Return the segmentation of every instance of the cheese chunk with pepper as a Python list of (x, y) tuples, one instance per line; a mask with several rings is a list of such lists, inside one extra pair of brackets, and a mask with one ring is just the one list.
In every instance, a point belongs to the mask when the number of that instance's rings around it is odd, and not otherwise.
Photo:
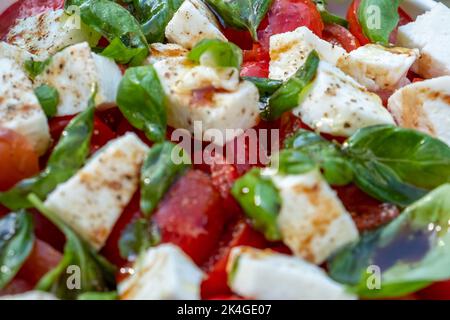
[(169, 22), (165, 30), (165, 35), (169, 42), (178, 44), (188, 49), (192, 48), (199, 42), (204, 39), (217, 39), (227, 41), (226, 37), (221, 32), (216, 18), (206, 5), (201, 0), (185, 0)]
[(118, 89), (122, 76), (120, 69), (113, 60), (93, 53), (87, 43), (83, 42), (69, 47), (54, 55), (49, 64), (40, 75), (36, 77), (35, 82), (37, 86), (41, 84), (47, 84), (57, 89), (59, 93), (60, 99), (57, 109), (57, 116), (77, 114), (85, 109), (87, 105), (87, 97), (91, 96), (92, 84), (97, 83), (98, 90), (95, 101), (98, 109), (104, 109), (114, 106)]
[(4, 58), (14, 60), (19, 66), (23, 67), (24, 63), (28, 60), (36, 59), (36, 56), (35, 56), (23, 49), (5, 42), (0, 42), (0, 58)]
[(383, 124), (396, 124), (389, 112), (385, 109), (379, 96), (369, 91), (349, 76), (336, 67), (322, 60), (318, 67), (316, 76), (298, 107), (292, 110), (293, 114), (301, 118), (303, 122), (313, 129), (322, 133), (327, 133), (336, 136), (348, 137), (361, 128), (374, 125)]
[(187, 55), (189, 51), (181, 46), (176, 44), (168, 43), (169, 44), (158, 43), (150, 44), (150, 54), (146, 61), (149, 64), (153, 64), (162, 60), (182, 57)]
[(21, 67), (13, 60), (0, 58), (0, 127), (11, 129), (21, 134), (26, 138), (37, 153), (41, 155), (46, 151), (50, 141), (49, 129), (46, 116), (39, 103), (34, 93), (31, 81), (27, 77)]
[(118, 284), (118, 292), (121, 300), (200, 300), (200, 287), (203, 277), (203, 273), (185, 253), (178, 246), (171, 244), (163, 244), (149, 249), (138, 257), (133, 267), (133, 274)]
[(181, 56), (180, 58), (165, 59), (153, 64), (169, 101), (167, 113), (169, 126), (186, 129), (192, 133), (199, 132), (204, 141), (212, 141), (218, 145), (222, 145), (240, 135), (243, 131), (256, 125), (259, 121), (259, 94), (255, 85), (248, 81), (239, 80), (239, 71), (235, 68), (218, 68), (196, 65)]
[(137, 189), (138, 185), (141, 165), (148, 151), (148, 147), (133, 133), (130, 133), (111, 141), (94, 155), (85, 166), (67, 181), (59, 185), (47, 198), (45, 205), (52, 210), (65, 222), (96, 249), (100, 249), (104, 244), (121, 213)]
[(316, 264), (321, 264), (332, 254), (344, 246), (358, 239), (358, 231), (350, 215), (346, 210), (335, 193), (322, 177), (319, 171), (314, 170), (305, 174), (291, 175), (278, 174), (271, 168), (263, 170), (262, 174), (271, 178), (274, 184), (279, 191), (282, 202), (281, 208), (277, 220), (283, 241), (292, 251), (296, 255)]
[(75, 14), (71, 16), (67, 15), (62, 8), (58, 10), (44, 12), (37, 15), (17, 20), (10, 30), (6, 37), (6, 41), (11, 44), (15, 45), (35, 55), (41, 60), (45, 60), (65, 47), (82, 42), (87, 41), (94, 47), (100, 38), (100, 35), (93, 31), (82, 23), (80, 17)]
[(409, 48), (419, 48), (421, 56), (412, 70), (425, 78), (429, 78), (450, 75), (450, 56), (449, 52), (450, 36), (450, 8), (438, 2), (432, 9), (417, 17), (415, 21), (400, 27), (398, 31), (397, 45)]
[(296, 72), (305, 62), (309, 54), (315, 49), (321, 59), (335, 65), (341, 57), (346, 56), (346, 51), (342, 48), (321, 39), (306, 27), (300, 27), (293, 31), (275, 35), (270, 37), (270, 55), (269, 78), (279, 80), (286, 80), (296, 73)]
[(450, 76), (445, 76), (411, 84), (395, 92), (390, 98), (388, 102), (388, 108), (394, 117), (399, 126), (409, 128), (416, 129), (438, 138), (445, 142), (450, 146)]
[(328, 277), (324, 270), (300, 258), (277, 253), (270, 250), (262, 250), (249, 247), (236, 247), (232, 249), (229, 261), (227, 267), (229, 283), (232, 291), (246, 298), (261, 300), (355, 300), (357, 298), (353, 295), (345, 291), (345, 287)]
[(368, 44), (353, 51), (339, 60), (338, 67), (370, 90), (372, 91), (387, 90), (394, 90), (406, 82), (407, 80), (406, 76), (409, 70), (419, 56), (419, 51), (416, 49), (410, 49), (397, 47), (389, 48), (373, 44)]

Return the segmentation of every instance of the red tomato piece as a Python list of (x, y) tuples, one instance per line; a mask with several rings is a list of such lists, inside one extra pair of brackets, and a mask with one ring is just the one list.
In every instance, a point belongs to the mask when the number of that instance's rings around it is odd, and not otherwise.
[(434, 283), (431, 285), (423, 289), (416, 293), (416, 294), (420, 299), (433, 300), (450, 300), (450, 282), (448, 279), (447, 281), (443, 281)]
[(28, 291), (33, 290), (33, 285), (29, 284), (26, 280), (20, 279), (16, 277), (4, 288), (0, 290), (0, 296), (7, 295), (12, 295), (24, 293)]
[(34, 225), (34, 231), (37, 238), (47, 243), (51, 246), (57, 250), (62, 252), (64, 247), (65, 241), (66, 240), (65, 236), (55, 225), (39, 212), (36, 210), (31, 210), (33, 215)]
[(269, 74), (269, 62), (267, 61), (260, 61), (262, 62), (254, 61), (250, 61), (248, 62), (244, 62), (242, 66), (240, 75), (243, 77), (253, 77), (268, 78)]
[(212, 297), (211, 297), (207, 300), (247, 300), (236, 295), (227, 295), (223, 294), (225, 295), (219, 295)]
[(326, 24), (323, 33), (323, 39), (329, 42), (342, 47), (348, 52), (352, 51), (360, 47), (359, 41), (349, 30), (344, 27), (337, 24)]
[(226, 215), (222, 212), (222, 200), (219, 193), (213, 185), (210, 177), (202, 171), (195, 170), (191, 170), (178, 180), (170, 189), (156, 211), (153, 217), (160, 229), (163, 242), (176, 244), (181, 248), (198, 264), (202, 264), (210, 255), (216, 246), (222, 233), (226, 219)]
[(226, 269), (228, 258), (232, 248), (243, 245), (258, 248), (263, 248), (267, 246), (267, 242), (263, 235), (252, 229), (252, 228), (245, 220), (241, 219), (236, 223), (229, 226), (228, 230), (224, 235), (216, 252), (203, 267), (207, 271), (207, 275), (202, 284), (201, 293), (203, 298), (211, 298), (218, 295), (227, 295), (232, 293), (227, 283), (227, 274)]
[(34, 286), (44, 275), (56, 267), (62, 258), (62, 254), (51, 246), (45, 242), (38, 239), (36, 239), (32, 250), (30, 254), (25, 262), (19, 271), (17, 277), (24, 280), (30, 284)]
[(232, 42), (237, 45), (243, 50), (247, 50), (251, 49), (253, 44), (253, 40), (250, 34), (247, 30), (237, 30), (233, 28), (227, 27), (222, 30), (222, 31), (226, 38), (231, 42)]
[(29, 17), (48, 10), (62, 8), (65, 0), (20, 0), (11, 6), (0, 15), (0, 39), (4, 37), (13, 23), (17, 19)]
[(14, 131), (4, 128), (0, 128), (0, 161), (2, 168), (0, 171), (0, 191), (4, 191), (9, 189), (22, 179), (29, 177), (35, 174), (39, 171), (39, 159), (29, 142), (25, 137)]

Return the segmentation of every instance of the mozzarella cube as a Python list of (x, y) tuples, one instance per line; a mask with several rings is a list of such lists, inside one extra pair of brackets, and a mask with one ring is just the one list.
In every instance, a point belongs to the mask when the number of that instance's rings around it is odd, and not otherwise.
[(200, 287), (203, 277), (203, 273), (185, 253), (178, 246), (171, 244), (163, 244), (149, 249), (138, 258), (133, 267), (133, 274), (118, 284), (118, 291), (119, 295), (122, 300), (200, 300)]
[(388, 108), (394, 117), (399, 126), (409, 128), (416, 129), (438, 138), (445, 142), (450, 146), (450, 76), (445, 76), (411, 84), (395, 92), (388, 101)]
[(52, 210), (65, 222), (96, 249), (100, 249), (104, 244), (121, 213), (137, 189), (140, 175), (140, 167), (146, 156), (149, 148), (133, 133), (129, 133), (110, 142), (93, 156), (86, 165), (67, 181), (59, 185), (47, 198), (45, 205)]
[(227, 267), (230, 287), (236, 293), (246, 298), (262, 300), (349, 300), (357, 299), (355, 296), (345, 291), (345, 287), (329, 278), (324, 270), (299, 258), (278, 253), (268, 250), (262, 250), (249, 247), (236, 247), (232, 249), (229, 261)]
[(292, 251), (296, 255), (316, 264), (321, 264), (332, 254), (344, 246), (358, 239), (358, 231), (350, 215), (346, 210), (335, 193), (321, 176), (320, 172), (315, 170), (308, 173), (296, 175), (285, 175), (277, 174), (272, 168), (263, 170), (263, 175), (269, 176), (279, 191), (282, 201), (282, 205), (277, 220), (283, 241)]
[(399, 48), (401, 47), (388, 48), (378, 45), (372, 44), (368, 44), (353, 51), (339, 60), (338, 67), (370, 90), (372, 91), (387, 90), (395, 90), (400, 85), (405, 82), (407, 73), (416, 60), (419, 56), (419, 51), (415, 49)]
[(305, 62), (309, 54), (315, 49), (321, 59), (335, 65), (341, 57), (345, 56), (346, 52), (343, 48), (334, 45), (317, 37), (312, 31), (305, 27), (300, 27), (293, 31), (274, 35), (270, 37), (270, 61), (269, 78), (279, 80), (286, 80), (296, 73), (296, 72)]
[(183, 3), (166, 26), (165, 35), (169, 42), (178, 44), (188, 49), (192, 48), (199, 42), (204, 39), (219, 39), (225, 41), (227, 41), (226, 37), (220, 31), (217, 21), (212, 13), (206, 5), (201, 0), (186, 0)]
[(27, 60), (36, 59), (36, 56), (33, 55), (27, 51), (23, 49), (5, 42), (0, 42), (0, 58), (4, 58), (14, 60), (18, 65), (23, 66), (23, 65)]
[(234, 68), (216, 68), (194, 65), (188, 60), (184, 58), (173, 58), (156, 62), (154, 66), (169, 101), (167, 113), (169, 125), (175, 128), (183, 128), (188, 130), (192, 133), (199, 133), (204, 141), (212, 141), (218, 145), (223, 145), (227, 142), (232, 140), (246, 129), (253, 127), (259, 122), (259, 94), (255, 85), (248, 81), (240, 81), (238, 70)]
[(450, 9), (442, 3), (438, 3), (432, 9), (417, 17), (416, 21), (410, 23), (406, 25), (399, 27), (397, 42), (399, 46), (410, 48), (419, 48), (421, 56), (413, 69), (417, 73), (425, 78), (432, 78), (446, 75), (450, 75)]
[(12, 60), (0, 58), (0, 127), (4, 127), (15, 131), (27, 138), (31, 145), (40, 156), (46, 151), (50, 141), (49, 129), (46, 116), (39, 103), (34, 93), (31, 81), (27, 77), (19, 65)]
[(58, 300), (54, 295), (47, 292), (46, 292), (34, 290), (32, 291), (28, 291), (23, 293), (17, 294), (0, 296), (0, 300)]
[(147, 60), (147, 64), (153, 64), (162, 60), (182, 57), (187, 55), (189, 51), (186, 49), (176, 44), (152, 43), (154, 44), (150, 44), (150, 54)]
[(350, 136), (359, 129), (369, 126), (381, 124), (396, 124), (389, 112), (385, 109), (379, 96), (369, 91), (339, 69), (324, 61), (320, 61), (315, 79), (311, 85), (303, 100), (298, 107), (293, 110), (293, 114), (301, 118), (303, 122), (315, 130), (323, 133), (327, 133), (336, 136), (346, 137)]
[(66, 47), (81, 42), (88, 41), (92, 46), (96, 45), (101, 36), (83, 24), (79, 16), (75, 14), (69, 17), (62, 8), (54, 11), (48, 11), (23, 19), (19, 19), (12, 27), (6, 37), (6, 41), (11, 44), (15, 45), (37, 56), (40, 60), (44, 60)]
[(122, 74), (120, 69), (113, 60), (96, 54), (92, 53), (88, 43), (84, 42), (69, 47), (54, 55), (50, 63), (40, 75), (36, 77), (34, 85), (47, 84), (57, 89), (59, 93), (60, 99), (57, 111), (58, 116), (77, 114), (85, 109), (87, 105), (87, 101), (92, 89), (92, 84), (97, 83), (98, 89), (95, 102), (99, 109), (105, 109), (114, 106), (116, 98), (118, 87), (122, 78)]

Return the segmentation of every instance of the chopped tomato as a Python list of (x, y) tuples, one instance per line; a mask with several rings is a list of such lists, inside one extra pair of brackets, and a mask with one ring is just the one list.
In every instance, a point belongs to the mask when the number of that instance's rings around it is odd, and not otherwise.
[(261, 234), (253, 230), (249, 224), (243, 220), (239, 220), (238, 222), (229, 226), (227, 231), (224, 235), (216, 252), (209, 260), (203, 268), (207, 271), (207, 275), (201, 286), (202, 298), (211, 298), (218, 295), (227, 295), (232, 293), (227, 283), (227, 273), (226, 269), (229, 255), (232, 248), (243, 245), (258, 248), (264, 248), (267, 244), (267, 242)]
[(268, 78), (269, 74), (269, 61), (247, 61), (249, 62), (244, 62), (242, 66), (240, 75), (243, 77), (253, 77)]
[(160, 204), (153, 217), (160, 229), (161, 233), (162, 241), (172, 243), (177, 245), (181, 248), (198, 264), (202, 264), (210, 255), (216, 246), (222, 233), (226, 219), (226, 215), (222, 209), (222, 200), (218, 191), (215, 189), (209, 176), (201, 171), (195, 170), (191, 170), (179, 179), (169, 190)]
[(51, 246), (45, 242), (38, 239), (36, 239), (32, 250), (30, 254), (25, 262), (19, 271), (17, 277), (24, 280), (30, 284), (34, 286), (44, 275), (56, 267), (62, 258), (62, 254)]
[(244, 50), (248, 50), (252, 48), (253, 40), (250, 34), (247, 30), (237, 30), (233, 28), (227, 27), (222, 30), (222, 31), (226, 38), (231, 42), (232, 42), (237, 45), (242, 49)]
[(244, 299), (236, 295), (229, 295), (223, 294), (225, 295), (219, 295), (212, 297), (211, 297), (207, 300), (244, 300)]
[(358, 39), (346, 28), (337, 24), (326, 24), (323, 33), (323, 39), (333, 44), (338, 45), (345, 49), (348, 52), (352, 51), (356, 49), (360, 46)]
[(416, 293), (417, 296), (422, 299), (431, 300), (450, 300), (450, 281), (448, 280), (444, 281), (436, 282), (429, 286), (424, 289), (423, 289)]
[(55, 225), (39, 212), (36, 210), (32, 210), (33, 217), (34, 223), (34, 230), (36, 237), (52, 246), (54, 248), (62, 252), (64, 247), (65, 241), (66, 240), (65, 236)]
[(119, 136), (123, 135), (127, 132), (132, 132), (136, 134), (141, 140), (149, 146), (152, 146), (153, 144), (146, 136), (144, 132), (135, 128), (123, 117), (118, 126), (117, 131), (117, 135)]
[(4, 37), (13, 23), (18, 19), (29, 17), (48, 10), (62, 8), (65, 0), (20, 0), (11, 6), (0, 15), (0, 39)]
[(30, 284), (26, 281), (22, 279), (20, 279), (16, 277), (7, 285), (2, 289), (0, 289), (0, 296), (7, 295), (12, 295), (24, 293), (33, 289), (34, 286)]
[(39, 171), (39, 160), (38, 156), (26, 138), (20, 134), (5, 128), (0, 128), (0, 161), (2, 168), (0, 171), (0, 191), (4, 191), (10, 188), (23, 179), (31, 176), (35, 174)]
[(113, 107), (115, 108), (110, 108), (105, 110), (99, 111), (96, 112), (96, 116), (98, 116), (104, 124), (106, 124), (112, 131), (117, 133), (120, 124), (123, 120), (124, 118), (121, 112), (118, 107)]

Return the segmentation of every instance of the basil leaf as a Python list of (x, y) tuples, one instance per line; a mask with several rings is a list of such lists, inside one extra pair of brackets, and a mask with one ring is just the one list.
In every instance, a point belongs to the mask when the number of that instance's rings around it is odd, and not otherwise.
[(112, 292), (88, 292), (78, 295), (77, 300), (97, 300), (95, 301), (104, 300), (119, 300), (118, 292), (114, 291), (110, 291)]
[(32, 250), (34, 243), (34, 236), (32, 215), (24, 211), (20, 211), (17, 213), (11, 213), (0, 219), (0, 289), (2, 289), (12, 280), (28, 257)]
[(397, 26), (399, 21), (398, 9), (400, 4), (400, 0), (362, 0), (358, 8), (358, 20), (366, 37), (375, 43), (379, 43), (384, 45), (388, 45), (390, 35)]
[(343, 152), (351, 159), (354, 170), (357, 185), (367, 193), (378, 199), (405, 206), (423, 196), (427, 191), (450, 181), (450, 147), (441, 141), (418, 131), (387, 125), (382, 125), (359, 129), (344, 145)]
[(59, 103), (59, 94), (57, 90), (53, 87), (44, 84), (33, 90), (41, 106), (45, 113), (48, 118), (55, 116), (57, 112), (57, 107)]
[(33, 80), (44, 71), (46, 67), (50, 64), (51, 60), (51, 58), (49, 58), (43, 61), (35, 61), (34, 59), (26, 60), (24, 63), (24, 68), (30, 78)]
[[(62, 299), (76, 299), (80, 294), (90, 292), (108, 292), (115, 289), (115, 267), (109, 263), (106, 259), (99, 255), (89, 244), (84, 241), (53, 212), (47, 208), (36, 195), (31, 194), (27, 197), (31, 204), (63, 232), (66, 238), (63, 257), (59, 264), (52, 270), (47, 273), (39, 282), (36, 287), (37, 290), (50, 292)], [(70, 283), (74, 287), (69, 287)]]
[(12, 210), (16, 210), (24, 208), (28, 208), (32, 206), (27, 199), (27, 194), (34, 193), (41, 198), (45, 198), (57, 185), (67, 180), (77, 172), (80, 167), (84, 164), (89, 152), (90, 142), (93, 130), (93, 126), (95, 105), (95, 92), (89, 100), (87, 109), (73, 118), (64, 130), (58, 143), (51, 154), (46, 167), (42, 172), (33, 177), (25, 179), (20, 182), (11, 189), (5, 192), (0, 193), (0, 203)]
[(268, 240), (273, 241), (281, 240), (281, 233), (278, 228), (277, 219), (281, 205), (281, 199), (278, 191), (270, 178), (261, 175), (260, 169), (254, 168), (235, 182), (232, 188), (232, 194), (242, 207), (245, 213), (250, 219), (252, 224), (255, 229), (263, 233)]
[(309, 55), (303, 66), (299, 68), (295, 75), (288, 80), (270, 97), (268, 105), (262, 112), (261, 117), (265, 120), (272, 121), (278, 119), (283, 113), (292, 109), (298, 106), (303, 96), (307, 91), (309, 86), (313, 81), (316, 75), (316, 73), (320, 60), (316, 51), (312, 51)]
[(329, 12), (326, 8), (327, 4), (326, 0), (313, 0), (321, 16), (323, 22), (327, 24), (337, 24), (345, 27), (346, 29), (348, 26), (348, 21), (341, 17), (333, 14)]
[(155, 145), (151, 148), (145, 161), (141, 169), (141, 199), (140, 204), (141, 210), (145, 215), (149, 215), (156, 207), (167, 191), (176, 179), (185, 173), (191, 167), (190, 162), (190, 158), (182, 148), (170, 142), (166, 141)]
[(127, 260), (133, 260), (142, 252), (146, 250), (151, 247), (158, 245), (161, 241), (161, 236), (158, 228), (156, 224), (149, 222), (146, 218), (141, 218), (130, 223), (122, 233), (119, 242), (119, 249), (121, 257)]
[(231, 42), (227, 42), (215, 39), (204, 39), (195, 45), (189, 53), (187, 57), (191, 60), (202, 65), (214, 67), (233, 67), (239, 69), (242, 63), (243, 58), (242, 54), (242, 50), (237, 46)]
[(215, 0), (206, 0), (206, 3), (212, 7), (226, 25), (232, 27), (239, 29), (247, 29), (251, 34), (254, 40), (257, 41), (257, 30), (261, 22), (266, 15), (272, 4), (272, 0), (237, 0), (233, 1)]
[(260, 100), (260, 102), (262, 106), (262, 108), (267, 108), (268, 102), (270, 97), (274, 92), (280, 88), (283, 83), (283, 81), (264, 78), (254, 77), (243, 77), (243, 79), (252, 82), (257, 88), (259, 92)]
[[(402, 214), (388, 225), (379, 230), (363, 235), (359, 242), (344, 249), (328, 262), (328, 269), (331, 277), (340, 282), (350, 285), (355, 292), (362, 297), (375, 298), (403, 296), (424, 287), (432, 282), (450, 279), (450, 270), (448, 266), (450, 262), (450, 234), (448, 230), (448, 222), (450, 218), (450, 184), (444, 184), (410, 206), (406, 208)], [(377, 266), (381, 273), (380, 288), (369, 289), (367, 283), (369, 277), (368, 266)]]
[[(87, 0), (80, 3), (80, 1), (75, 1), (75, 4), (79, 5), (81, 21), (88, 26), (106, 38), (112, 43), (105, 49), (107, 56), (114, 57), (119, 63), (129, 63), (132, 65), (141, 65), (149, 53), (148, 44), (139, 24), (133, 16), (122, 6), (112, 1), (106, 0)], [(65, 6), (66, 8), (74, 3), (66, 1)], [(118, 38), (122, 44), (122, 46), (117, 45)]]
[(151, 65), (129, 68), (125, 73), (118, 88), (117, 101), (119, 108), (127, 120), (135, 127), (140, 130), (143, 130), (148, 138), (153, 141), (162, 141), (165, 137), (167, 123), (166, 106), (166, 100), (164, 91), (160, 83), (157, 73)]
[(131, 0), (132, 4), (131, 5), (132, 11), (135, 16), (141, 25), (141, 27), (146, 38), (149, 43), (163, 42), (165, 38), (165, 28), (183, 2), (183, 0)]

